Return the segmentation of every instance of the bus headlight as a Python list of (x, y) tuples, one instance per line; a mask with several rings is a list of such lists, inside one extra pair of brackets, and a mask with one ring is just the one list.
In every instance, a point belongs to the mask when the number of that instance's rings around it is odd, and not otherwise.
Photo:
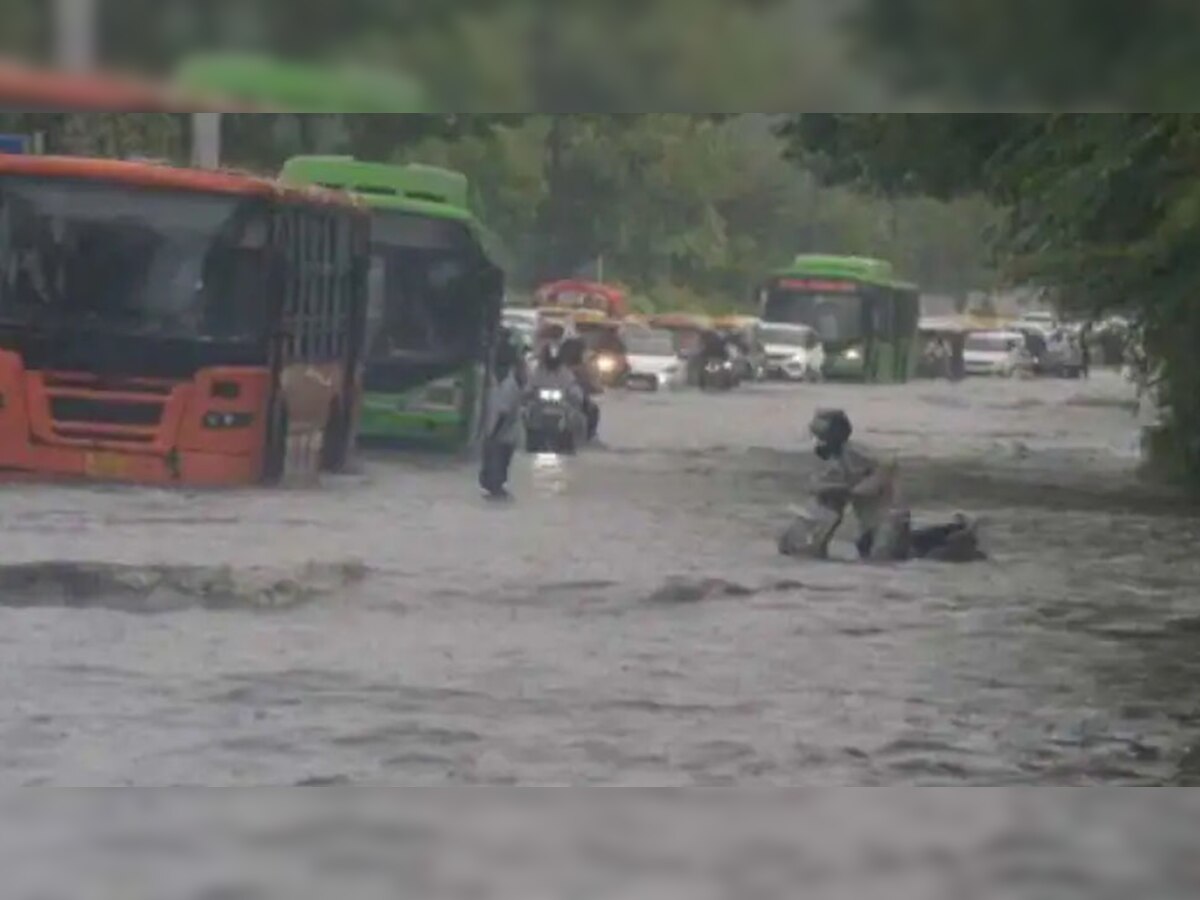
[(246, 413), (233, 413), (209, 412), (204, 417), (203, 424), (206, 429), (221, 430), (242, 429), (250, 427), (253, 422), (253, 415)]

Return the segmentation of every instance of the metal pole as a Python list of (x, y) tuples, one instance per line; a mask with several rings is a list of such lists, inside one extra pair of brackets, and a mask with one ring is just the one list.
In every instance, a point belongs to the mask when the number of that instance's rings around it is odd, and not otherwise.
[(201, 168), (215, 169), (221, 166), (221, 113), (193, 113), (192, 118), (192, 161), (194, 166)]
[(97, 0), (54, 0), (55, 54), (59, 68), (69, 72), (82, 73), (95, 69), (97, 51)]

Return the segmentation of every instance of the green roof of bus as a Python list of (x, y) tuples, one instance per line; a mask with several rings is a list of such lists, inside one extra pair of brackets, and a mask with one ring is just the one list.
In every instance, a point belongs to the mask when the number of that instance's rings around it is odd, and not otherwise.
[(463, 222), (477, 223), (469, 208), (469, 182), (462, 173), (420, 164), (394, 165), (361, 161), (345, 156), (303, 156), (290, 159), (282, 170), (282, 181), (295, 184), (318, 185), (343, 190), (358, 195), (365, 204), (377, 209), (392, 210)]
[(473, 215), (469, 205), (469, 181), (463, 173), (417, 163), (398, 165), (361, 161), (349, 156), (298, 156), (287, 161), (280, 176), (284, 184), (317, 185), (346, 191), (377, 211), (393, 211), (457, 222), (469, 228), (492, 262), (502, 266), (508, 255), (503, 243)]
[(892, 264), (883, 260), (864, 257), (825, 255), (799, 255), (790, 266), (777, 271), (774, 275), (782, 277), (808, 277), (851, 280), (863, 283), (912, 290), (916, 290), (916, 286), (902, 281), (896, 277)]

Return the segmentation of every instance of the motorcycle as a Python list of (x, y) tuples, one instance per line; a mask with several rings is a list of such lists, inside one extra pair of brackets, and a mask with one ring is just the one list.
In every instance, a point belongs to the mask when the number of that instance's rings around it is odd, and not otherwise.
[[(868, 546), (859, 545), (860, 558), (875, 562), (900, 562), (920, 560), (959, 564), (984, 561), (988, 558), (980, 545), (978, 533), (979, 523), (959, 514), (947, 523), (919, 528), (913, 528), (910, 513), (906, 510), (894, 510), (885, 520)], [(780, 537), (778, 543), (779, 552), (784, 556), (814, 559), (828, 559), (828, 543), (841, 524), (843, 514), (821, 506), (810, 510), (794, 509), (792, 523)]]
[(525, 411), (525, 422), (527, 451), (534, 454), (551, 453), (570, 455), (575, 453), (581, 440), (580, 415), (571, 405), (561, 389), (539, 389), (527, 405)]
[(733, 363), (729, 360), (709, 359), (702, 366), (699, 377), (699, 386), (702, 390), (717, 391), (728, 391), (737, 386), (739, 382), (738, 374)]

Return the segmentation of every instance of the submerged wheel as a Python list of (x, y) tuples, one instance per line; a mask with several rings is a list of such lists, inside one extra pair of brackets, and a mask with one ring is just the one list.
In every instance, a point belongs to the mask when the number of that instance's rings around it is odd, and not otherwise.
[(267, 441), (264, 456), (262, 479), (264, 484), (272, 486), (280, 484), (285, 476), (287, 467), (288, 437), (289, 424), (287, 412), (283, 403), (277, 400), (272, 405), (268, 421)]
[(341, 404), (335, 401), (331, 409), (323, 437), (320, 462), (320, 472), (337, 473), (343, 471), (348, 463), (351, 450), (350, 415), (342, 410)]

